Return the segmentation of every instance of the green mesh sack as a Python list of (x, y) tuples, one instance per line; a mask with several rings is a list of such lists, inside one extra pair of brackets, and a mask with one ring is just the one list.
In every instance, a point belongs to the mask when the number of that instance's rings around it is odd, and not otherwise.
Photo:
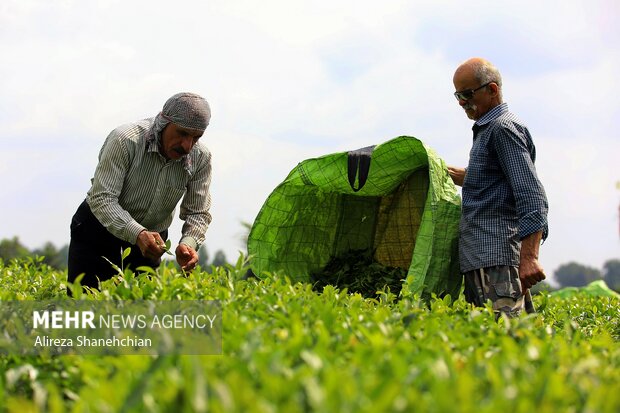
[(458, 260), (458, 227), (460, 216), (460, 198), (443, 160), (431, 149), (414, 137), (401, 136), (379, 145), (348, 152), (335, 153), (300, 162), (268, 197), (255, 219), (248, 237), (248, 252), (251, 257), (252, 271), (260, 277), (263, 272), (280, 272), (297, 281), (310, 281), (310, 275), (324, 268), (330, 260), (352, 251), (371, 250), (375, 260), (382, 265), (404, 268), (407, 272), (403, 294), (416, 293), (427, 299), (431, 294), (459, 296), (461, 281)]

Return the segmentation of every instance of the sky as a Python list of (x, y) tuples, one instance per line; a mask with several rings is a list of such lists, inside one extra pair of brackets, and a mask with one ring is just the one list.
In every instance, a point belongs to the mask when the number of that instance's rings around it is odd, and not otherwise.
[[(540, 260), (549, 276), (561, 265), (572, 261), (601, 269), (605, 261), (620, 257), (619, 211), (620, 199), (620, 142), (616, 123), (620, 118), (620, 88), (617, 77), (620, 60), (620, 4), (616, 1), (495, 1), (239, 0), (55, 0), (3, 0), (0, 6), (0, 180), (3, 189), (0, 213), (0, 239), (16, 237), (31, 250), (49, 241), (58, 246), (68, 244), (70, 219), (88, 191), (101, 146), (108, 133), (118, 125), (157, 115), (167, 98), (183, 90), (203, 95), (212, 107), (212, 120), (201, 141), (213, 153), (212, 222), (205, 239), (211, 257), (220, 248), (233, 263), (244, 249), (242, 222), (252, 223), (268, 195), (301, 160), (377, 144), (401, 135), (418, 137), (450, 165), (466, 166), (471, 142), (471, 122), (453, 97), (453, 71), (468, 57), (481, 56), (493, 62), (502, 73), (504, 101), (528, 125), (537, 149), (536, 169), (549, 197), (549, 237), (540, 249)], [(173, 240), (181, 239), (178, 215), (169, 232)]]

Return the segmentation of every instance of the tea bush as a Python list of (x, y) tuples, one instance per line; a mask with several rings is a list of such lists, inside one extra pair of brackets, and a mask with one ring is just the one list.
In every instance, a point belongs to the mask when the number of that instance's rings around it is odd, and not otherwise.
[[(104, 281), (101, 292), (83, 293), (78, 299), (221, 300), (223, 311), (223, 355), (211, 356), (94, 356), (24, 357), (6, 356), (0, 359), (0, 404), (6, 412), (411, 412), (620, 412), (620, 301), (616, 298), (595, 298), (583, 295), (564, 299), (543, 294), (535, 297), (539, 314), (495, 321), (491, 307), (473, 308), (460, 296), (423, 302), (414, 296), (398, 299), (386, 289), (371, 299), (326, 285), (319, 293), (310, 284), (292, 283), (284, 276), (274, 274), (262, 280), (243, 277), (247, 268), (242, 256), (235, 266), (212, 268), (211, 275), (198, 268), (185, 277), (171, 264), (135, 275), (125, 269), (123, 281)], [(66, 273), (55, 271), (36, 260), (0, 263), (0, 300), (67, 299)]]

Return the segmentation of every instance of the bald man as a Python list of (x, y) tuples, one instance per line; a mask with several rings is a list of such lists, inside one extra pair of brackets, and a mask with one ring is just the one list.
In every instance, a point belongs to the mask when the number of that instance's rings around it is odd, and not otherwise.
[[(180, 200), (180, 217), (184, 222), (181, 239), (175, 250), (176, 259), (183, 270), (192, 270), (198, 261), (197, 251), (211, 220), (210, 210), (211, 154), (199, 141), (210, 121), (211, 111), (206, 99), (192, 93), (178, 93), (168, 99), (158, 116), (118, 127), (109, 134), (99, 154), (99, 161), (86, 199), (79, 207), (72, 219), (68, 266), (68, 281), (73, 283), (80, 274), (84, 274), (81, 284), (98, 289), (98, 282), (111, 278), (115, 273), (111, 263), (135, 269), (140, 266), (158, 267), (165, 251), (165, 243), (176, 206)], [(131, 254), (122, 262), (120, 253), (130, 246)]]
[(497, 316), (503, 313), (510, 317), (518, 316), (524, 309), (528, 312), (534, 312), (529, 288), (546, 278), (538, 259), (541, 240), (546, 239), (548, 232), (547, 214), (548, 204), (544, 188), (539, 179), (534, 165), (536, 156), (535, 147), (528, 129), (509, 109), (502, 96), (502, 79), (498, 70), (487, 59), (473, 58), (466, 61), (459, 66), (453, 76), (454, 95), (469, 118), (475, 121), (473, 127), (473, 141), (467, 168), (449, 167), (449, 172), (455, 184), (462, 186), (462, 213), (460, 225), (459, 248), (461, 270), (464, 274), (465, 294), (467, 301), (481, 307), (490, 299)]

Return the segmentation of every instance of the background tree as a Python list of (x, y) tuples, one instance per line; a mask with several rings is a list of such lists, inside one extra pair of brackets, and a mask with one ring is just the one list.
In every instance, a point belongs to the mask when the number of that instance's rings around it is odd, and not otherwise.
[(243, 232), (240, 234), (239, 239), (241, 242), (241, 244), (244, 249), (244, 254), (248, 255), (247, 254), (247, 244), (249, 236), (249, 234), (253, 224), (249, 222), (245, 221), (240, 221), (241, 225), (243, 228)]
[(63, 270), (67, 268), (68, 262), (68, 245), (63, 246), (59, 251), (54, 244), (50, 242), (46, 242), (42, 248), (32, 251), (32, 255), (43, 257), (43, 262), (51, 267), (56, 269)]
[(221, 266), (227, 264), (227, 260), (224, 252), (221, 250), (216, 251), (212, 261), (208, 262), (210, 257), (207, 249), (206, 244), (203, 244), (198, 251), (199, 257), (198, 263), (203, 270), (209, 273), (211, 272), (211, 266)]
[(604, 271), (604, 279), (608, 286), (612, 289), (616, 291), (620, 292), (620, 259), (613, 259), (605, 262), (603, 267)]
[(67, 268), (68, 258), (68, 244), (59, 249), (52, 243), (50, 242), (45, 243), (43, 247), (31, 251), (21, 244), (17, 236), (12, 239), (4, 239), (0, 241), (0, 258), (6, 261), (13, 259), (21, 259), (33, 256), (43, 257), (43, 262), (51, 267), (59, 270), (63, 270)]
[(3, 239), (0, 243), (0, 258), (6, 261), (13, 259), (25, 258), (29, 256), (30, 254), (29, 250), (20, 243), (18, 237), (14, 237), (13, 239)]
[(207, 244), (202, 244), (198, 252), (199, 257), (198, 264), (204, 270), (208, 269), (209, 263), (208, 264), (209, 257), (208, 251), (206, 245)]
[(216, 266), (222, 266), (228, 263), (225, 254), (222, 250), (220, 250), (216, 251), (216, 252), (212, 262), (211, 265)]
[(554, 273), (554, 277), (561, 287), (569, 287), (567, 286), (580, 287), (585, 286), (593, 281), (601, 279), (601, 271), (595, 268), (585, 266), (575, 262), (569, 262), (571, 263), (561, 265)]

